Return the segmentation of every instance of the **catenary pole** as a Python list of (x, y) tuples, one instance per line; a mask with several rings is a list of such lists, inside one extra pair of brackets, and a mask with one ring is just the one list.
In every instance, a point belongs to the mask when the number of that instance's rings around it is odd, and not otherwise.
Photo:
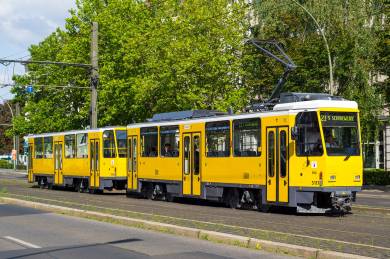
[(91, 114), (90, 119), (90, 127), (93, 128), (97, 128), (97, 89), (99, 81), (98, 68), (98, 23), (93, 21), (92, 25), (92, 29), (91, 50), (91, 63), (92, 67), (91, 76), (91, 99), (90, 110)]
[(327, 39), (323, 30), (316, 19), (309, 11), (309, 10), (297, 1), (295, 0), (290, 0), (293, 2), (303, 9), (311, 18), (313, 20), (317, 27), (324, 41), (328, 56), (329, 70), (329, 90), (331, 95), (335, 94), (336, 91), (333, 78), (333, 70), (332, 59), (331, 55), (330, 50)]

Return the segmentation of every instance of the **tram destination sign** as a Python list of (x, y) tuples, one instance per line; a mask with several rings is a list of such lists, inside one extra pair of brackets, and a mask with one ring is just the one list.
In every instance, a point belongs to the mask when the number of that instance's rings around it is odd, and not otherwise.
[(320, 115), (321, 121), (323, 126), (342, 126), (346, 127), (357, 126), (357, 114), (352, 112), (347, 113), (343, 112), (321, 112)]

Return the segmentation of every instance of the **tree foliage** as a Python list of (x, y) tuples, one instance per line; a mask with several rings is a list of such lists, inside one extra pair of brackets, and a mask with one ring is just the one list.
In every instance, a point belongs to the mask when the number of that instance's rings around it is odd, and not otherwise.
[[(245, 44), (245, 38), (276, 39), (284, 45), (287, 52), (298, 66), (297, 70), (291, 74), (284, 90), (304, 92), (328, 92), (329, 78), (327, 53), (319, 29), (324, 32), (328, 40), (333, 61), (334, 74), (338, 95), (358, 101), (361, 111), (363, 132), (372, 132), (381, 104), (390, 100), (388, 81), (378, 83), (375, 75), (388, 75), (389, 47), (385, 0), (360, 1), (356, 0), (299, 0), (317, 19), (321, 28), (317, 27), (309, 15), (293, 1), (274, 0), (247, 1), (167, 0), (163, 1), (109, 0), (78, 0), (76, 9), (71, 10), (64, 29), (58, 29), (40, 43), (30, 47), (32, 60), (49, 60), (70, 62), (89, 63), (91, 22), (99, 22), (99, 68), (100, 80), (98, 96), (99, 126), (130, 123), (144, 120), (155, 113), (189, 109), (212, 109), (225, 110), (232, 106), (236, 110), (242, 110), (248, 103), (266, 98), (271, 92), (283, 69), (280, 65), (259, 53), (252, 47)], [(89, 111), (90, 93), (87, 89), (36, 87), (34, 94), (26, 94), (23, 86), (32, 83), (38, 85), (69, 85), (83, 87), (89, 87), (89, 71), (80, 68), (30, 65), (28, 74), (14, 78), (19, 85), (13, 89), (17, 100), (25, 104), (22, 116), (14, 120), (18, 134), (85, 128), (89, 123)]]
[[(336, 94), (358, 102), (361, 113), (361, 121), (363, 136), (365, 140), (372, 137), (370, 133), (375, 132), (378, 127), (378, 116), (384, 103), (389, 101), (384, 88), (378, 86), (378, 75), (389, 75), (388, 64), (378, 61), (389, 55), (389, 45), (381, 37), (388, 32), (388, 17), (385, 0), (371, 0), (367, 1), (351, 0), (302, 0), (296, 1), (269, 0), (265, 1), (257, 1), (255, 7), (257, 21), (252, 29), (256, 38), (274, 38), (285, 44), (288, 53), (298, 66), (297, 70), (290, 77), (285, 90), (290, 91), (325, 92), (329, 87), (329, 66), (325, 44), (320, 32), (324, 33), (330, 49)], [(271, 73), (262, 73), (255, 78), (261, 81), (270, 81), (275, 75)], [(318, 21), (320, 29), (310, 16), (299, 4), (303, 5)]]

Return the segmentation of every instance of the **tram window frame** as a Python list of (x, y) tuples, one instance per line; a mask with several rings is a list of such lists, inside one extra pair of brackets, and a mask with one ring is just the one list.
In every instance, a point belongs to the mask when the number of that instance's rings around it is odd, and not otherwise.
[(65, 159), (69, 159), (77, 157), (76, 156), (76, 150), (75, 145), (76, 147), (76, 138), (75, 134), (69, 134), (64, 136), (65, 152)]
[[(257, 157), (261, 156), (261, 119), (259, 118), (247, 118), (245, 119), (239, 119), (233, 120), (233, 156), (236, 157)], [(245, 131), (249, 131), (253, 134), (246, 134), (249, 135), (251, 139), (249, 142), (251, 142), (253, 136), (257, 136), (256, 142), (257, 141), (256, 147), (254, 151), (252, 150), (246, 150), (242, 148), (242, 147), (247, 144), (244, 144), (244, 140), (241, 144), (240, 138), (245, 135)], [(251, 123), (253, 122), (257, 123), (256, 127), (252, 128), (245, 128), (239, 128), (240, 123), (249, 123), (247, 122)], [(253, 149), (253, 144), (250, 143), (249, 145), (251, 149)], [(252, 133), (255, 132), (255, 134)]]
[[(103, 157), (106, 158), (115, 158), (117, 157), (116, 150), (116, 146), (115, 139), (114, 130), (105, 130), (102, 135), (103, 141)], [(108, 134), (110, 135), (105, 135)]]
[(287, 176), (288, 164), (288, 135), (286, 130), (282, 129), (279, 134), (279, 156), (280, 162), (279, 160), (280, 172), (280, 176), (281, 178), (285, 178)]
[[(298, 113), (295, 119), (295, 126), (297, 130), (295, 141), (295, 150), (297, 157), (320, 157), (324, 155), (324, 149), (322, 144), (321, 127), (320, 129), (319, 118), (318, 113), (315, 111), (304, 111), (306, 112), (302, 112)], [(315, 126), (310, 128), (314, 128), (317, 132), (316, 133), (316, 137), (314, 138), (317, 138), (316, 142), (310, 142), (300, 141), (303, 135), (306, 135), (306, 133), (302, 134), (302, 129), (306, 127), (299, 127), (298, 119), (299, 120), (303, 120), (306, 113), (307, 117), (309, 115), (316, 119), (317, 123), (316, 126), (314, 121), (311, 122), (311, 126)], [(313, 145), (311, 153), (306, 152), (301, 150), (299, 146), (299, 145), (303, 144), (304, 146), (303, 150), (304, 149), (306, 149), (306, 145)], [(312, 153), (314, 149), (318, 149), (316, 153)], [(306, 124), (302, 124), (300, 125), (304, 125)], [(311, 127), (307, 127), (305, 128), (309, 128)]]
[[(127, 131), (123, 129), (124, 130), (120, 130), (118, 128), (115, 132), (116, 134), (116, 143), (118, 151), (118, 157), (121, 158), (126, 158), (127, 156)], [(119, 137), (120, 135), (120, 139)], [(124, 143), (124, 147), (123, 145)]]
[(34, 138), (34, 155), (35, 159), (42, 159), (43, 157), (43, 138), (41, 137), (37, 137), (39, 138)]
[[(53, 159), (53, 138), (52, 136), (48, 136), (43, 138), (43, 158), (48, 159)], [(51, 148), (48, 148), (49, 147)]]
[[(88, 158), (88, 134), (86, 133), (80, 133), (76, 134), (76, 158)], [(81, 141), (78, 140), (81, 139)], [(82, 141), (84, 142), (81, 142)]]
[[(206, 142), (206, 157), (214, 158), (221, 157), (230, 157), (231, 153), (231, 133), (230, 128), (231, 130), (230, 120), (226, 120), (222, 121), (205, 122)], [(216, 149), (214, 144), (210, 141), (213, 137), (214, 139), (213, 141), (217, 140)], [(217, 139), (222, 137), (224, 139), (223, 143), (217, 143), (221, 140)], [(222, 151), (219, 150), (220, 147), (224, 147)], [(214, 145), (214, 149), (213, 146), (211, 146)]]
[[(177, 125), (174, 125), (170, 126), (160, 126), (159, 136), (160, 138), (160, 157), (165, 158), (172, 158), (179, 157), (180, 151), (179, 152), (180, 142), (180, 135), (179, 126)], [(165, 151), (165, 147), (168, 143), (171, 148), (172, 149), (167, 152)]]
[[(275, 175), (276, 163), (276, 144), (277, 146), (276, 139), (276, 134), (274, 131), (270, 131), (268, 132), (267, 141), (267, 147), (268, 145), (267, 153), (268, 173), (268, 177), (274, 177)], [(271, 141), (272, 139), (272, 143)]]
[(140, 128), (141, 152), (141, 157), (158, 157), (158, 138), (159, 134), (157, 126), (153, 126), (151, 127), (146, 127)]

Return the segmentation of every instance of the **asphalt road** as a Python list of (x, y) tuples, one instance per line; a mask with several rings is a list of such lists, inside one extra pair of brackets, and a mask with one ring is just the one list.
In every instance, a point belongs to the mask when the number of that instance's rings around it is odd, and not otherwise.
[[(390, 258), (390, 212), (380, 213), (355, 209), (352, 214), (341, 217), (335, 217), (312, 215), (299, 215), (284, 211), (279, 211), (272, 213), (261, 213), (256, 211), (238, 210), (232, 210), (215, 203), (186, 200), (181, 200), (171, 203), (126, 197), (122, 194), (108, 193), (101, 195), (93, 195), (60, 190), (45, 190), (34, 188), (23, 179), (6, 179), (1, 181), (3, 174), (0, 173), (0, 189), (5, 188), (9, 195), (16, 198), (21, 197), (34, 198), (38, 201), (78, 208), (83, 208), (87, 205), (98, 210), (113, 209), (120, 209), (121, 215), (126, 215), (175, 224), (192, 227), (202, 228), (258, 238), (345, 252), (383, 258)], [(388, 208), (389, 192), (362, 192), (362, 197), (357, 197), (364, 200), (372, 206)], [(382, 203), (371, 204), (379, 200)]]
[(54, 214), (34, 209), (5, 204), (0, 204), (0, 258), (141, 258), (209, 258), (213, 259), (234, 258), (292, 258), (285, 256), (270, 254), (265, 252), (223, 245), (200, 240), (181, 237), (148, 231), (106, 223)]

